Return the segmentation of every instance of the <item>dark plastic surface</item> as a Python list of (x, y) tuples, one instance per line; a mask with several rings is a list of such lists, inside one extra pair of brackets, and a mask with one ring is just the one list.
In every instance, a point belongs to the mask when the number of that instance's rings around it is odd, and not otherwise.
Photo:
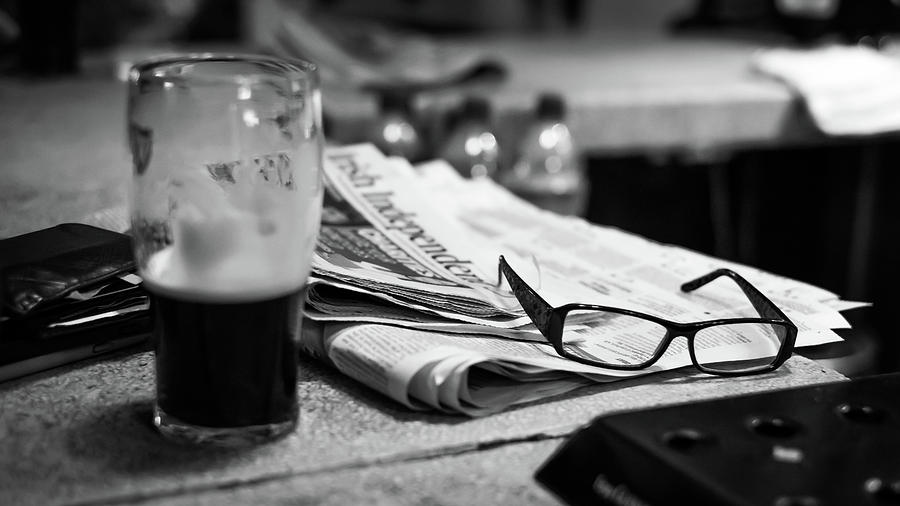
[(564, 444), (536, 473), (536, 480), (569, 504), (661, 505), (665, 504), (780, 505), (879, 505), (900, 504), (900, 372), (831, 384), (609, 415), (598, 418)]

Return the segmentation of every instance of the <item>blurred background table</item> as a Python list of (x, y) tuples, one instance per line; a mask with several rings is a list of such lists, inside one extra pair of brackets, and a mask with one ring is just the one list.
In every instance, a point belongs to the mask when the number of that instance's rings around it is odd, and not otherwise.
[[(513, 36), (458, 40), (455, 47), (480, 46), (502, 63), (507, 73), (501, 81), (471, 84), (423, 92), (419, 102), (425, 113), (470, 92), (489, 95), (502, 131), (515, 129), (541, 91), (559, 91), (567, 101), (571, 128), (580, 148), (590, 155), (643, 154), (686, 152), (701, 155), (745, 147), (785, 146), (827, 142), (813, 127), (788, 89), (749, 70), (749, 58), (758, 47), (755, 43), (704, 38), (674, 38), (618, 34), (603, 36), (567, 36), (548, 38)], [(153, 54), (153, 49), (86, 55), (81, 75), (54, 78), (0, 77), (0, 133), (4, 154), (0, 198), (4, 217), (0, 223), (0, 237), (6, 237), (102, 208), (124, 204), (124, 185), (131, 172), (124, 135), (125, 84), (115, 78), (132, 59)], [(377, 115), (376, 97), (353, 89), (324, 86), (325, 111), (332, 124), (331, 142), (364, 142), (366, 126)]]

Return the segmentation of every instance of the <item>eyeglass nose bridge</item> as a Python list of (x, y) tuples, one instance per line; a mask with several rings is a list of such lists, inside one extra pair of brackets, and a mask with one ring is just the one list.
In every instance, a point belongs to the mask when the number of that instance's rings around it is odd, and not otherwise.
[(690, 358), (695, 367), (702, 371), (707, 371), (699, 362), (696, 355), (694, 342), (697, 333), (703, 329), (692, 325), (677, 324), (667, 328), (666, 334), (662, 344), (663, 349), (659, 351), (660, 356), (664, 352), (675, 339), (679, 337), (684, 337), (687, 341), (687, 346)]
[(700, 329), (686, 325), (675, 325), (667, 327), (665, 336), (662, 340), (658, 349), (656, 355), (662, 356), (676, 338), (683, 337), (687, 340), (687, 347), (693, 362), (696, 364), (696, 359), (694, 351), (694, 340), (697, 333)]
[(667, 328), (664, 341), (669, 342), (678, 337), (684, 337), (691, 342), (699, 330), (693, 326), (683, 325), (678, 325), (676, 326), (671, 326)]

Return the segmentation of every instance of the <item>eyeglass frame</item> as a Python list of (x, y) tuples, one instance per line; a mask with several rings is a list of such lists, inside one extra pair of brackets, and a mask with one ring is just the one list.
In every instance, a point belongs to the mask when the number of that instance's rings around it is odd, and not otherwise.
[[(747, 297), (756, 311), (760, 314), (760, 318), (743, 317), (714, 319), (695, 322), (676, 322), (638, 311), (608, 306), (577, 303), (571, 303), (553, 307), (513, 270), (504, 257), (499, 255), (498, 278), (503, 274), (509, 284), (513, 294), (536, 327), (560, 356), (578, 362), (598, 367), (617, 370), (639, 370), (649, 368), (662, 357), (676, 337), (685, 337), (688, 342), (689, 355), (694, 366), (703, 373), (720, 376), (743, 376), (768, 373), (777, 369), (792, 355), (798, 330), (795, 324), (767, 297), (738, 273), (730, 269), (721, 268), (684, 283), (679, 288), (684, 292), (691, 292), (723, 276), (732, 279)], [(641, 364), (611, 364), (589, 360), (567, 352), (563, 345), (563, 329), (566, 316), (574, 310), (604, 311), (648, 320), (666, 328), (666, 333), (652, 356)], [(699, 363), (695, 355), (694, 340), (697, 332), (710, 327), (741, 323), (762, 323), (782, 326), (787, 330), (776, 357), (768, 365), (750, 369), (732, 371), (711, 369)], [(767, 312), (775, 317), (765, 317)]]

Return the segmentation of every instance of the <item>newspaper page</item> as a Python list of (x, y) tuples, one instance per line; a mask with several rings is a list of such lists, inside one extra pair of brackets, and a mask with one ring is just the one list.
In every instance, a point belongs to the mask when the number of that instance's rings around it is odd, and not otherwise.
[[(576, 302), (627, 308), (676, 321), (696, 321), (733, 317), (758, 317), (750, 302), (730, 279), (718, 280), (690, 294), (680, 291), (681, 284), (721, 267), (733, 268), (771, 298), (799, 327), (797, 347), (839, 341), (832, 329), (849, 326), (839, 311), (862, 306), (820, 288), (674, 246), (661, 244), (619, 230), (543, 211), (514, 196), (490, 180), (464, 180), (446, 162), (436, 161), (413, 168), (403, 159), (385, 157), (371, 146), (360, 144), (326, 151), (327, 194), (320, 243), (305, 315), (322, 326), (320, 333), (304, 335), (303, 348), (328, 360), (340, 370), (412, 409), (435, 409), (478, 416), (516, 404), (566, 392), (591, 382), (609, 381), (691, 365), (686, 340), (676, 339), (655, 366), (638, 371), (620, 371), (584, 365), (560, 357), (531, 323), (498, 275), (496, 262), (501, 254), (553, 306)], [(656, 341), (641, 338), (640, 330), (585, 320), (580, 331), (604, 339), (610, 352), (624, 358), (641, 346), (653, 346)], [(712, 336), (702, 344), (716, 358), (727, 361), (765, 353), (748, 340)], [(615, 346), (627, 336), (630, 346)]]
[[(689, 296), (680, 291), (681, 284), (719, 268), (728, 268), (739, 273), (775, 302), (800, 329), (800, 346), (840, 340), (838, 335), (823, 330), (850, 327), (839, 312), (868, 305), (864, 303), (841, 300), (836, 294), (812, 285), (773, 274), (748, 266), (712, 257), (680, 247), (658, 243), (614, 228), (595, 225), (578, 218), (563, 216), (541, 210), (515, 197), (491, 180), (468, 181), (461, 178), (444, 162), (438, 161), (418, 166), (419, 182), (441, 209), (448, 213), (448, 219), (469, 224), (471, 233), (479, 235), (479, 241), (493, 241), (501, 251), (518, 251), (540, 265), (543, 275), (579, 279), (579, 283), (592, 287), (591, 302), (646, 310), (661, 304), (658, 308), (677, 320), (679, 315), (701, 319), (717, 317), (755, 316), (745, 295), (733, 283), (724, 283)], [(666, 307), (666, 300), (650, 300), (665, 294), (675, 295), (674, 307)], [(465, 188), (466, 199), (454, 198), (461, 187)], [(562, 297), (557, 303), (573, 302), (570, 297)], [(556, 294), (547, 294), (548, 301)]]
[[(410, 266), (416, 257), (412, 246), (398, 239), (386, 244), (391, 231), (384, 231), (371, 210), (347, 205), (368, 197), (355, 198), (345, 194), (340, 215), (357, 214), (352, 226), (329, 224), (325, 217), (319, 251), (329, 261), (316, 261), (311, 293), (313, 310), (321, 320), (332, 309), (334, 320), (364, 321), (368, 302), (348, 309), (338, 297), (320, 297), (322, 284), (330, 287), (333, 295), (345, 294), (350, 300), (363, 294), (395, 305), (392, 310), (421, 321), (423, 309), (446, 318), (438, 322), (458, 321), (513, 329), (530, 324), (497, 275), (497, 259), (503, 253), (517, 271), (553, 305), (580, 302), (623, 307), (683, 321), (720, 317), (757, 316), (738, 287), (724, 280), (693, 294), (681, 293), (680, 284), (721, 267), (734, 269), (774, 300), (800, 328), (800, 346), (839, 340), (836, 334), (822, 331), (849, 326), (834, 305), (843, 311), (862, 304), (843, 301), (827, 290), (731, 262), (713, 258), (683, 248), (661, 244), (613, 228), (594, 225), (583, 220), (543, 211), (521, 200), (490, 180), (464, 180), (443, 161), (424, 165), (414, 171), (405, 160), (386, 158), (369, 145), (329, 150), (327, 160), (352, 161), (351, 167), (365, 167), (366, 177), (381, 180), (377, 193), (395, 195), (394, 201), (409, 203), (396, 211), (429, 225), (428, 235), (440, 242), (448, 258), (457, 259), (478, 275), (450, 286), (395, 275), (396, 283), (372, 283), (371, 279), (393, 275), (396, 265), (369, 266), (365, 255), (375, 256), (383, 250), (369, 242), (366, 249), (345, 247), (330, 238), (357, 234), (350, 240), (360, 245), (358, 236), (377, 237), (381, 248), (402, 251)], [(495, 305), (495, 312), (510, 315), (501, 320), (462, 317), (454, 305), (460, 295), (473, 305)], [(440, 269), (419, 258), (416, 269)], [(381, 309), (370, 317), (385, 324), (385, 310)], [(355, 255), (358, 263), (348, 268), (344, 257)], [(336, 171), (326, 163), (326, 171), (332, 179)], [(338, 308), (329, 308), (328, 300), (338, 300)], [(339, 191), (354, 192), (352, 188), (337, 186)], [(325, 216), (336, 213), (327, 208)]]
[(509, 328), (524, 325), (527, 321), (496, 284), (496, 259), (490, 260), (492, 253), (468, 241), (465, 229), (441, 215), (428, 201), (429, 197), (410, 184), (415, 178), (414, 169), (402, 159), (386, 159), (371, 144), (327, 150), (325, 163), (326, 187), (321, 233), (316, 256), (313, 262), (312, 292), (316, 293), (319, 279), (324, 279), (333, 287), (357, 287), (389, 303), (402, 305), (423, 312), (460, 321)]

